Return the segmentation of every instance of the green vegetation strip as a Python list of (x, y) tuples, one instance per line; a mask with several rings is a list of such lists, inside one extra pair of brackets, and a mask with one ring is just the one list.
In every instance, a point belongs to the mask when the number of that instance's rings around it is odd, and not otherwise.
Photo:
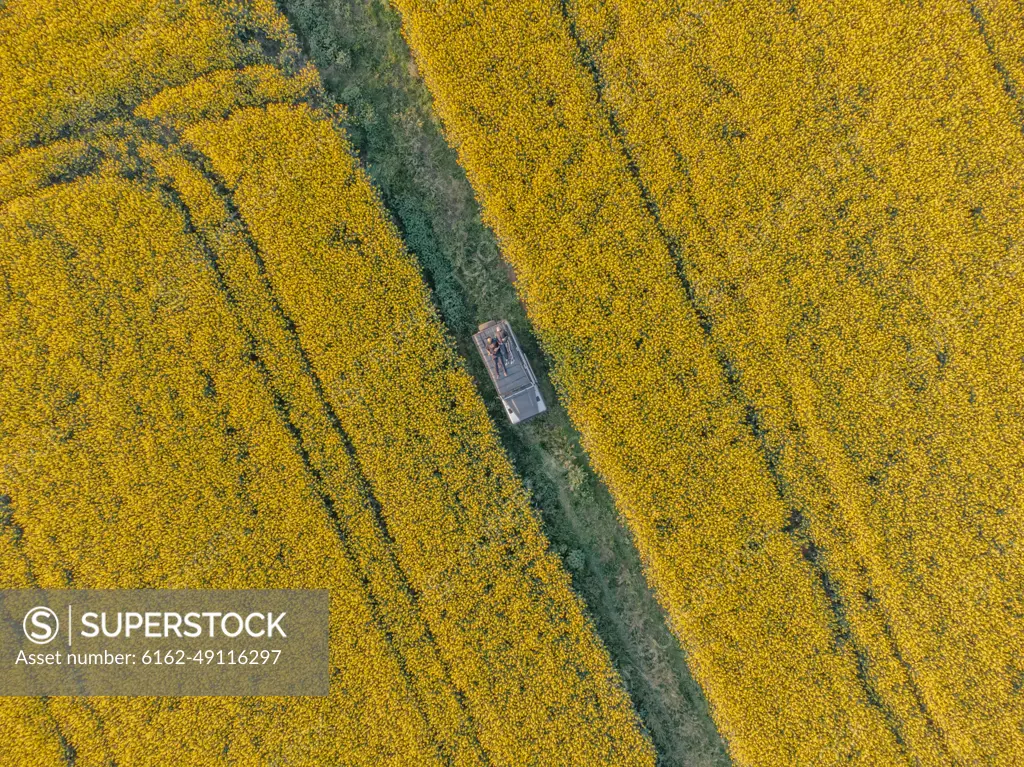
[[(728, 759), (701, 692), (689, 673), (685, 658), (645, 580), (639, 555), (609, 496), (589, 466), (577, 435), (549, 383), (547, 367), (516, 297), (511, 273), (502, 260), (492, 233), (482, 224), (470, 185), (442, 135), (425, 88), (402, 37), (397, 15), (384, 0), (283, 0), (283, 8), (298, 32), (307, 54), (319, 68), (328, 93), (348, 110), (346, 129), (429, 282), (439, 308), (500, 431), (502, 442), (542, 511), (546, 533), (563, 559), (656, 747), (661, 765), (728, 765)], [(508, 318), (534, 364), (550, 410), (543, 417), (514, 428), (510, 426), (469, 338), (477, 323), (496, 318)]]

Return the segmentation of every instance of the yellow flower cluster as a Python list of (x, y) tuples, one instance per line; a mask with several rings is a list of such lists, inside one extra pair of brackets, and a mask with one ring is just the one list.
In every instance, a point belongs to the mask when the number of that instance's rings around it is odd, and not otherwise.
[(0, 721), (4, 725), (5, 736), (0, 743), (0, 759), (4, 764), (19, 765), (26, 767), (47, 767), (67, 761), (68, 754), (62, 747), (59, 734), (43, 702), (33, 699), (0, 697)]
[(296, 102), (319, 97), (315, 70), (271, 67), (259, 45), (296, 48), (272, 2), (126, 1), (113, 3), (12, 1), (0, 14), (0, 150), (0, 301), (0, 587), (305, 587), (331, 590), (331, 695), (325, 699), (11, 699), (0, 705), (0, 762), (102, 764), (252, 764), (653, 765), (654, 757), (609, 661), (548, 545), (469, 379), (444, 336), (419, 274), (329, 115)]
[(517, 275), (519, 288), (591, 454), (634, 531), (734, 758), (742, 764), (940, 764), (1002, 759), (1021, 750), (1021, 559), (1013, 544), (1020, 522), (1022, 408), (1020, 233), (1022, 145), (1013, 75), (1021, 45), (1009, 4), (800, 3), (796, 5), (533, 1), (502, 8), (488, 3), (397, 0), (410, 41), (444, 122)]
[(188, 124), (199, 120), (223, 118), (239, 107), (264, 105), (268, 103), (302, 101), (321, 94), (319, 74), (313, 64), (308, 64), (295, 76), (288, 76), (275, 66), (263, 64), (236, 70), (219, 70), (195, 79), (180, 87), (165, 89), (136, 108), (135, 114), (146, 119), (165, 123), (180, 131)]
[(989, 52), (992, 64), (999, 79), (999, 83), (1016, 102), (1016, 110), (1020, 120), (1024, 120), (1024, 41), (1024, 17), (1021, 13), (1019, 5), (1010, 0), (975, 0), (969, 5), (977, 33)]
[(84, 141), (64, 140), (33, 149), (26, 149), (11, 157), (0, 159), (0, 206), (20, 196), (31, 194), (63, 178), (73, 178), (92, 169), (97, 158), (94, 150)]
[(198, 74), (220, 68), (231, 68), (254, 55), (234, 34), (232, 20), (222, 5), (196, 0), (127, 0), (27, 1), (7, 2), (0, 19), (0, 102), (0, 157), (25, 145), (46, 142), (69, 132), (83, 130), (92, 120), (143, 99), (169, 85), (182, 84)]

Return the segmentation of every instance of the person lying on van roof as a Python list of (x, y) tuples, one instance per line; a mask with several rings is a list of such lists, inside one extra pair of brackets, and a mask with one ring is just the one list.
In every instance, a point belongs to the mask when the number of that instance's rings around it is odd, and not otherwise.
[(497, 373), (503, 376), (507, 376), (507, 370), (501, 346), (493, 337), (486, 338), (486, 347), (489, 354), (495, 365), (495, 369)]

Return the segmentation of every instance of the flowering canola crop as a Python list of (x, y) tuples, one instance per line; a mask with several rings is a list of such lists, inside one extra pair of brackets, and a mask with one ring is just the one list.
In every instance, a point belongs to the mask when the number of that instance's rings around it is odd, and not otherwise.
[(1003, 763), (1021, 750), (1022, 560), (1014, 544), (1020, 523), (1022, 407), (1020, 226), (1022, 157), (1019, 13), (1007, 2), (908, 4), (882, 2), (766, 4), (535, 0), (501, 8), (488, 3), (397, 0), (409, 39), (445, 124), (517, 275), (517, 283), (589, 451), (632, 528), (734, 759), (743, 764), (900, 764)]
[(0, 761), (6, 764), (244, 764), (653, 765), (653, 754), (609, 661), (545, 538), (465, 371), (444, 337), (419, 275), (345, 141), (323, 110), (315, 70), (298, 66), (297, 46), (270, 2), (31, 3), (14, 0), (0, 12), (0, 99), (0, 319), (0, 587), (329, 588), (331, 595), (331, 694), (326, 698), (179, 699), (103, 698), (4, 699)]

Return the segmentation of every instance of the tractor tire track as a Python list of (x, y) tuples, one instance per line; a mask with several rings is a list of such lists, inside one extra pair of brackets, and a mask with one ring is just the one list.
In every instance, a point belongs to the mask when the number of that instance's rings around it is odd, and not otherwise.
[(1013, 104), (1015, 115), (1014, 120), (1023, 134), (1024, 132), (1024, 93), (1016, 79), (1003, 62), (996, 48), (995, 39), (989, 28), (988, 22), (984, 13), (979, 6), (977, 0), (966, 0), (971, 17), (984, 44), (993, 67), (999, 78), (1004, 92)]

